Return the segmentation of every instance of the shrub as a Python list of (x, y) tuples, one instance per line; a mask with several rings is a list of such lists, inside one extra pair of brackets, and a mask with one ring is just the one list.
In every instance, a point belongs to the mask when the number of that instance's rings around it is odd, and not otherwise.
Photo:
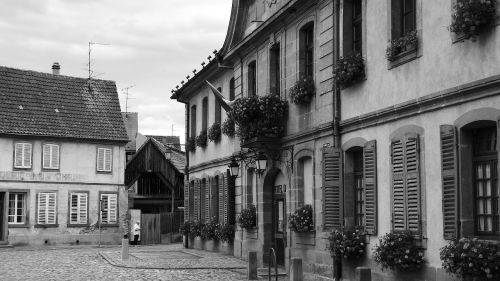
[(452, 23), (449, 27), (449, 31), (459, 34), (463, 34), (465, 38), (475, 41), (476, 37), (491, 25), (495, 21), (496, 15), (496, 0), (465, 0), (463, 1), (457, 1), (453, 8)]
[(314, 80), (310, 77), (306, 77), (308, 78), (302, 78), (298, 80), (290, 90), (290, 97), (293, 103), (296, 104), (305, 104), (309, 103), (312, 98), (315, 94), (316, 89), (315, 88), (315, 84)]
[(290, 214), (288, 221), (289, 225), (289, 227), (292, 231), (299, 232), (305, 232), (313, 230), (314, 227), (313, 222), (313, 210), (311, 205), (305, 205), (295, 210), (294, 214)]
[(227, 224), (223, 226), (218, 225), (221, 226), (217, 229), (217, 233), (218, 238), (220, 241), (229, 243), (233, 241), (234, 240), (235, 228), (235, 227), (236, 226)]
[(398, 55), (408, 50), (409, 47), (414, 46), (416, 47), (418, 45), (418, 41), (417, 32), (416, 30), (408, 32), (406, 35), (397, 39), (391, 40), (388, 47), (386, 51), (386, 56), (389, 61), (391, 61), (395, 60)]
[(204, 240), (214, 240), (214, 241), (218, 240), (218, 236), (216, 235), (217, 231), (220, 227), (220, 226), (217, 222), (216, 218), (212, 218), (209, 222), (203, 225), (201, 234), (201, 238)]
[(198, 136), (196, 138), (196, 146), (201, 147), (203, 148), (207, 146), (207, 132), (206, 130), (202, 130)]
[(222, 127), (221, 129), (222, 133), (232, 138), (235, 134), (235, 124), (233, 119), (232, 118), (228, 118), (222, 123)]
[(263, 97), (256, 96), (237, 99), (228, 114), (228, 118), (232, 119), (238, 127), (236, 134), (244, 141), (256, 137), (281, 137), (285, 130), (285, 116), (288, 110), (288, 103), (276, 95), (263, 96)]
[(334, 78), (341, 88), (346, 88), (365, 78), (365, 69), (364, 60), (361, 54), (358, 53), (350, 55), (344, 57), (340, 57), (336, 64), (334, 68), (333, 74)]
[(186, 151), (189, 151), (194, 152), (196, 149), (196, 140), (194, 136), (191, 137), (190, 136), (186, 142)]
[(202, 222), (198, 221), (195, 221), (190, 224), (190, 233), (191, 237), (201, 237), (201, 235), (203, 228), (204, 224)]
[(242, 210), (238, 218), (238, 222), (240, 226), (247, 229), (252, 228), (256, 226), (256, 209), (254, 205), (250, 204), (247, 208)]
[(191, 222), (189, 221), (184, 221), (180, 226), (179, 231), (181, 234), (186, 236), (190, 234), (191, 226)]
[(366, 232), (360, 228), (353, 229), (347, 229), (335, 230), (330, 234), (329, 239), (329, 249), (332, 257), (339, 258), (341, 257), (345, 259), (355, 259), (360, 258), (365, 255), (365, 236)]
[(464, 279), (468, 276), (479, 278), (481, 280), (489, 279), (494, 280), (500, 280), (500, 255), (496, 253), (500, 250), (497, 246), (484, 242), (480, 241), (475, 238), (462, 238), (459, 240), (452, 241), (447, 245), (440, 249), (440, 260), (441, 258), (443, 268), (449, 273), (455, 274), (462, 277)]
[(414, 243), (414, 238), (409, 230), (408, 232), (404, 232), (388, 233), (379, 238), (379, 245), (376, 245), (374, 249), (374, 260), (384, 269), (388, 268), (392, 270), (407, 271), (412, 271), (421, 268), (424, 263), (424, 255), (421, 249), (418, 248)]
[(208, 132), (208, 139), (213, 142), (217, 142), (220, 141), (221, 135), (221, 126), (219, 122), (215, 122), (209, 129)]

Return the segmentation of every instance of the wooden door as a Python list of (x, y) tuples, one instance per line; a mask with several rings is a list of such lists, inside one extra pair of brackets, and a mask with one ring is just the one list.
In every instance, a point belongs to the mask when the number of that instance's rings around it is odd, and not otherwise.
[(141, 232), (140, 239), (142, 245), (155, 244), (160, 244), (161, 242), (160, 214), (141, 214)]
[(273, 226), (274, 246), (276, 257), (276, 261), (278, 265), (285, 265), (285, 258), (286, 236), (286, 203), (285, 198), (283, 194), (274, 194), (273, 210)]

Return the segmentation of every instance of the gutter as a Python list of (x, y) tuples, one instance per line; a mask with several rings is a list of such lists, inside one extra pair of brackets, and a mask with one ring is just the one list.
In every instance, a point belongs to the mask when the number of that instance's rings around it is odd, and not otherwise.
[[(340, 95), (341, 91), (339, 86), (336, 80), (334, 80), (333, 87), (333, 101), (334, 105), (333, 118), (333, 135), (334, 147), (341, 147), (340, 140), (340, 116), (341, 118)], [(340, 28), (340, 15), (339, 17), (340, 9), (340, 0), (333, 0), (334, 10), (334, 24), (333, 33), (334, 45), (333, 64), (333, 68), (335, 68), (340, 55), (339, 41), (340, 35), (339, 26)]]

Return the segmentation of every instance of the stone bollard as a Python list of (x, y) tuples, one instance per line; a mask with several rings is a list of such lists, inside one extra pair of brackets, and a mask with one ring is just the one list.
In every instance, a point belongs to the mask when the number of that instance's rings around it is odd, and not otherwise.
[(122, 260), (128, 260), (129, 258), (129, 239), (127, 238), (123, 238), (122, 241)]
[(257, 272), (257, 252), (248, 252), (248, 267), (247, 274), (248, 280), (256, 280), (258, 279)]
[(371, 281), (371, 269), (368, 267), (357, 267), (355, 270), (355, 280), (358, 281)]
[(303, 279), (302, 259), (300, 258), (291, 258), (290, 269), (290, 281), (302, 281)]

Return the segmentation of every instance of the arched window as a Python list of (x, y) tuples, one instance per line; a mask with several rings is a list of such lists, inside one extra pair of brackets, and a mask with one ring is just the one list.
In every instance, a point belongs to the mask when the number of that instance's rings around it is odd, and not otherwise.
[(352, 0), (350, 1), (344, 1), (343, 16), (343, 55), (345, 56), (354, 53), (358, 53), (362, 54), (363, 38), (363, 24), (362, 11), (363, 7), (362, 0)]
[(256, 96), (257, 87), (256, 70), (256, 61), (253, 61), (248, 64), (248, 75), (247, 79), (248, 85), (248, 95), (249, 97)]
[(297, 180), (298, 180), (297, 184), (298, 188), (298, 199), (299, 205), (313, 205), (314, 201), (313, 191), (314, 187), (313, 170), (313, 162), (311, 157), (307, 156), (299, 159), (298, 164), (298, 176)]
[(314, 73), (314, 23), (310, 22), (302, 27), (299, 32), (299, 72), (301, 77), (313, 77)]
[(364, 226), (364, 214), (365, 210), (364, 201), (363, 166), (363, 147), (353, 147), (345, 152), (344, 197), (344, 204), (346, 225), (351, 226)]
[(204, 97), (202, 103), (202, 131), (206, 131), (208, 126), (208, 113), (209, 115), (208, 108), (208, 97)]
[(208, 204), (207, 195), (209, 194), (207, 191), (207, 181), (205, 178), (201, 180), (200, 193), (200, 221), (204, 222), (207, 221), (208, 211)]
[(191, 137), (195, 137), (197, 134), (196, 117), (197, 119), (196, 105), (192, 105), (191, 108), (191, 115), (190, 120), (191, 126), (190, 130), (191, 129), (190, 135)]

